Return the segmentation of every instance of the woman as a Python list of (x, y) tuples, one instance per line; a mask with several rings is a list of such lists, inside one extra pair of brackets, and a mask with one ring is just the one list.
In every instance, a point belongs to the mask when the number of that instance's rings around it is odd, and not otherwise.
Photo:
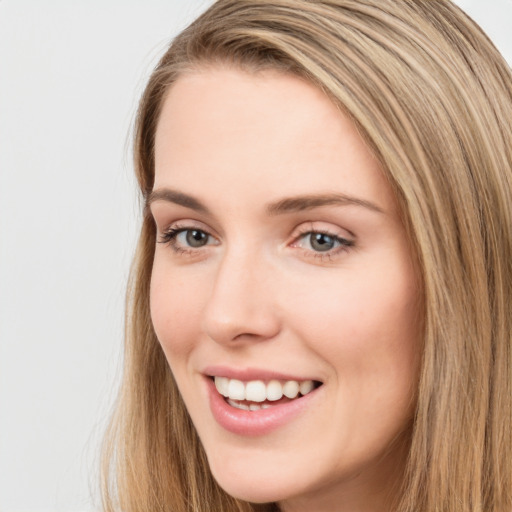
[(138, 181), (145, 201), (143, 222), (128, 305), (125, 373), (119, 402), (105, 448), (105, 509), (127, 511), (143, 510), (426, 511), (503, 512), (512, 508), (511, 432), (512, 166), (512, 76), (505, 62), (481, 30), (449, 1), (341, 0), (334, 1), (260, 0), (220, 0), (175, 39), (153, 73), (140, 104), (136, 130), (135, 159)]

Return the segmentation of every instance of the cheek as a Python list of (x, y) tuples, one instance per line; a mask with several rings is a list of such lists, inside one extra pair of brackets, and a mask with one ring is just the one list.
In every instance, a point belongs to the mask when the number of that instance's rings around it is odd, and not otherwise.
[(380, 389), (410, 390), (415, 384), (421, 350), (420, 345), (421, 336), (418, 291), (414, 274), (407, 268), (401, 268), (396, 271), (355, 273), (321, 283), (313, 292), (300, 296), (291, 297), (290, 307), (303, 338), (322, 359), (329, 361), (334, 368), (335, 374), (356, 392), (371, 388), (380, 396)]
[(151, 279), (150, 300), (151, 317), (157, 337), (170, 363), (174, 363), (177, 358), (185, 356), (193, 349), (194, 342), (197, 338), (197, 333), (201, 324), (202, 296), (204, 290), (195, 279), (185, 277), (183, 272), (172, 271), (156, 259), (154, 265)]

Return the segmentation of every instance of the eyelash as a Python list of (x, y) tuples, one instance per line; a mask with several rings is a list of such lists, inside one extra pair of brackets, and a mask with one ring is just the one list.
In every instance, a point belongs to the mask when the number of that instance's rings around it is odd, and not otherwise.
[[(324, 252), (301, 248), (306, 257), (312, 257), (322, 262), (330, 261), (332, 258), (337, 256), (342, 253), (349, 251), (355, 245), (353, 241), (339, 236), (326, 230), (308, 228), (310, 229), (305, 229), (297, 235), (291, 245), (293, 247), (298, 247), (298, 243), (302, 240), (306, 239), (306, 237), (314, 235), (321, 235), (331, 238), (337, 246)], [(311, 238), (310, 240), (310, 246), (311, 244)]]
[[(309, 228), (305, 229), (296, 236), (290, 246), (300, 248), (306, 257), (314, 258), (323, 262), (329, 261), (334, 257), (343, 252), (349, 251), (355, 245), (354, 241), (341, 237), (326, 230), (317, 230)], [(189, 231), (197, 231), (204, 234), (210, 238), (215, 238), (206, 231), (195, 227), (175, 226), (165, 231), (160, 238), (159, 243), (168, 244), (175, 253), (183, 255), (190, 255), (195, 254), (205, 246), (196, 248), (180, 246), (177, 241), (178, 235)], [(307, 237), (313, 235), (321, 235), (331, 238), (337, 246), (324, 252), (311, 249), (305, 249), (298, 246), (299, 242)]]
[(159, 243), (168, 244), (172, 250), (179, 254), (183, 254), (184, 255), (196, 253), (200, 248), (196, 249), (192, 248), (185, 248), (179, 245), (177, 241), (177, 238), (179, 234), (190, 231), (197, 231), (206, 234), (208, 237), (213, 238), (207, 231), (194, 227), (184, 227), (176, 226), (166, 230), (161, 236)]

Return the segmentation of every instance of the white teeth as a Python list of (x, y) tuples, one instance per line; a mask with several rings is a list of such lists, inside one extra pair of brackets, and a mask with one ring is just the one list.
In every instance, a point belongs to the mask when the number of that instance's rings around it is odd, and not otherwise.
[[(223, 396), (231, 400), (240, 401), (245, 400), (253, 402), (277, 401), (284, 396), (290, 399), (296, 398), (299, 394), (306, 395), (314, 389), (314, 381), (308, 380), (299, 382), (292, 380), (283, 383), (277, 380), (272, 380), (267, 383), (261, 380), (257, 380), (245, 382), (235, 379), (231, 379), (224, 377), (215, 377), (214, 380), (217, 391)], [(239, 404), (238, 401), (236, 407), (245, 409), (245, 404)], [(267, 408), (270, 404), (262, 404), (261, 408)], [(254, 406), (260, 408), (256, 403)], [(254, 411), (259, 409), (250, 409)]]
[(237, 400), (245, 400), (245, 386), (243, 382), (235, 379), (230, 379), (228, 386), (228, 395), (230, 399)]
[(249, 381), (245, 386), (245, 399), (250, 401), (259, 402), (264, 402), (267, 398), (267, 392), (265, 384), (263, 381)]
[(225, 377), (216, 377), (215, 380), (215, 385), (219, 394), (224, 395), (222, 396), (227, 397), (229, 396), (228, 389), (229, 379)]
[(310, 381), (305, 381), (301, 382), (299, 386), (300, 392), (303, 395), (305, 395), (312, 391), (314, 389), (314, 385), (313, 381), (309, 380)]
[(272, 401), (276, 401), (282, 398), (283, 394), (283, 388), (280, 382), (276, 380), (271, 380), (267, 385), (266, 390), (267, 400)]
[(228, 402), (232, 407), (244, 410), (249, 410), (249, 406), (233, 400), (232, 399), (228, 399)]
[(273, 406), (272, 405), (267, 403), (259, 405), (260, 404), (249, 404), (251, 405), (244, 404), (238, 401), (237, 401), (229, 399), (227, 400), (229, 404), (229, 405), (235, 408), (243, 410), (252, 411), (256, 411), (269, 408)]
[(295, 398), (298, 395), (300, 387), (298, 382), (296, 381), (288, 381), (284, 384), (283, 389), (283, 394), (287, 397), (291, 399)]

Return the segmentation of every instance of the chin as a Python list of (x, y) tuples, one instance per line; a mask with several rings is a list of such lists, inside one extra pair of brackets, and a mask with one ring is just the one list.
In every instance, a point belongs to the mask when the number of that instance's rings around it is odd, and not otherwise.
[(226, 464), (226, 461), (221, 459), (218, 465), (213, 461), (210, 462), (210, 468), (213, 476), (219, 485), (226, 493), (235, 498), (248, 502), (258, 504), (283, 501), (290, 497), (300, 493), (301, 482), (298, 480), (297, 475), (289, 475), (282, 471), (276, 471), (276, 468), (264, 468), (260, 471), (255, 471), (253, 466), (249, 464), (245, 464), (243, 468), (238, 464), (230, 465)]

